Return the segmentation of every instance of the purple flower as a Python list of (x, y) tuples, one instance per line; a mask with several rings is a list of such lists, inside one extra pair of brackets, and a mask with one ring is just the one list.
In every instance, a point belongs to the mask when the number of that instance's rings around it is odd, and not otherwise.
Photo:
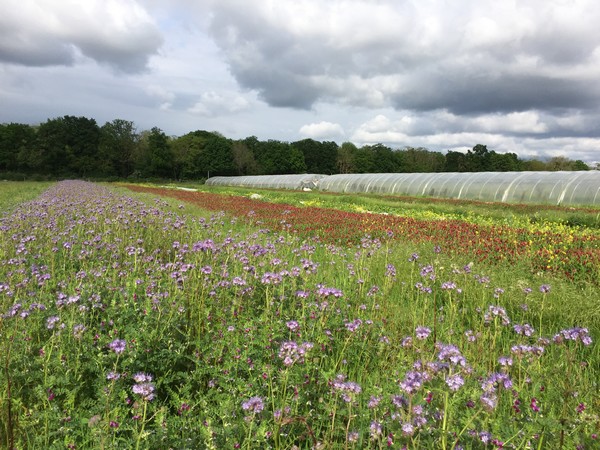
[(414, 434), (415, 430), (413, 424), (412, 424), (409, 422), (405, 422), (402, 426), (403, 435), (406, 436), (411, 436)]
[(368, 404), (368, 408), (372, 408), (370, 409), (377, 407), (381, 400), (381, 397), (371, 396), (369, 401)]
[(561, 330), (558, 334), (553, 337), (553, 342), (559, 344), (566, 340), (570, 340), (576, 342), (579, 340), (586, 346), (591, 345), (592, 339), (589, 335), (589, 331), (587, 328), (575, 327), (574, 328)]
[(529, 337), (533, 335), (535, 331), (535, 329), (529, 324), (525, 324), (521, 325), (516, 323), (513, 327), (515, 333)]
[(458, 374), (456, 374), (451, 376), (446, 379), (446, 383), (452, 391), (457, 391), (461, 387), (463, 386), (465, 382), (463, 378)]
[(457, 288), (457, 284), (451, 281), (446, 281), (448, 282), (444, 282), (441, 286), (441, 289), (446, 290), (453, 290)]
[(438, 359), (443, 362), (448, 361), (455, 366), (458, 365), (465, 367), (467, 366), (466, 359), (462, 355), (459, 349), (455, 345), (449, 344), (448, 345), (442, 344), (438, 344), (439, 353), (438, 354)]
[(56, 323), (60, 321), (60, 318), (57, 316), (50, 316), (46, 321), (46, 325), (47, 329), (52, 329), (54, 328)]
[(504, 356), (502, 356), (498, 358), (498, 360), (499, 364), (506, 367), (507, 366), (511, 366), (513, 365), (513, 361), (512, 358)]
[(111, 350), (118, 354), (123, 353), (126, 348), (126, 341), (122, 339), (115, 339), (115, 340), (111, 342), (108, 346)]
[(136, 383), (142, 383), (151, 382), (153, 378), (152, 375), (140, 372), (133, 375), (133, 378)]
[(288, 367), (292, 366), (296, 362), (300, 363), (304, 363), (304, 358), (308, 350), (312, 349), (314, 344), (309, 342), (305, 342), (300, 345), (293, 341), (286, 341), (281, 344), (278, 356), (282, 359), (285, 366)]
[(132, 390), (135, 394), (140, 395), (144, 401), (149, 401), (153, 400), (154, 396), (154, 390), (155, 388), (153, 383), (146, 382), (142, 383), (134, 384)]
[(496, 319), (494, 318), (500, 318), (502, 325), (507, 326), (510, 324), (510, 320), (504, 308), (494, 305), (489, 305), (488, 310), (484, 316), (484, 320), (487, 325)]
[(360, 385), (354, 382), (350, 381), (345, 381), (346, 377), (342, 374), (339, 374), (331, 383), (334, 392), (338, 392), (341, 393), (343, 400), (348, 403), (351, 402), (354, 396), (359, 394), (363, 391)]
[(545, 285), (541, 285), (539, 289), (541, 293), (546, 294), (550, 292), (551, 288), (551, 286), (549, 285), (543, 284)]
[(362, 324), (363, 323), (361, 319), (355, 319), (354, 321), (345, 323), (345, 327), (346, 327), (348, 331), (353, 332), (357, 330)]
[(254, 396), (247, 400), (242, 403), (242, 409), (249, 412), (253, 414), (258, 414), (264, 410), (264, 403), (262, 397)]
[(106, 378), (111, 381), (115, 381), (119, 379), (121, 375), (117, 372), (112, 371), (107, 374)]
[(423, 372), (414, 371), (410, 371), (405, 374), (404, 380), (399, 383), (401, 389), (405, 392), (410, 395), (415, 393), (421, 388), (423, 384), (428, 378), (427, 374)]
[(497, 396), (492, 392), (485, 392), (485, 393), (481, 395), (480, 400), (486, 410), (491, 411), (495, 409), (497, 405), (497, 400), (498, 402)]
[(286, 325), (290, 331), (294, 332), (298, 330), (299, 326), (298, 322), (294, 320), (292, 320), (287, 322), (286, 321)]
[(423, 340), (427, 339), (427, 338), (431, 333), (431, 329), (428, 328), (423, 326), (417, 326), (415, 330), (416, 336), (418, 339)]
[(371, 437), (373, 440), (377, 440), (382, 434), (382, 424), (376, 421), (372, 421), (370, 425), (370, 433)]

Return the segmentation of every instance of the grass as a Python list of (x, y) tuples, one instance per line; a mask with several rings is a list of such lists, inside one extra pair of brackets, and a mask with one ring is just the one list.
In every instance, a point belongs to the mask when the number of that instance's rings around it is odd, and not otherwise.
[(54, 183), (48, 182), (24, 182), (0, 181), (0, 211), (7, 213), (16, 206), (20, 204), (33, 199), (49, 187)]
[(431, 241), (418, 243), (372, 235), (344, 245), (295, 233), (278, 216), (277, 227), (230, 213), (210, 212), (186, 202), (81, 182), (61, 182), (32, 202), (1, 219), (0, 317), (0, 441), (5, 448), (318, 448), (322, 449), (371, 448), (593, 448), (598, 444), (600, 400), (600, 355), (596, 341), (600, 336), (598, 287), (590, 283), (573, 283), (549, 273), (533, 274), (505, 264), (486, 265)]

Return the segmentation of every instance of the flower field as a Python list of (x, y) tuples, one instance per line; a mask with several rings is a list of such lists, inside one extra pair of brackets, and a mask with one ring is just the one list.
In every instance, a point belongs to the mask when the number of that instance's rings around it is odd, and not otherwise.
[(427, 242), (441, 246), (456, 255), (469, 255), (474, 261), (495, 264), (520, 264), (531, 273), (544, 272), (563, 275), (569, 280), (600, 281), (600, 232), (593, 233), (562, 226), (546, 227), (527, 223), (520, 226), (494, 225), (491, 221), (481, 224), (453, 218), (441, 220), (418, 217), (352, 212), (328, 208), (294, 206), (257, 200), (241, 196), (135, 186), (128, 187), (135, 191), (151, 192), (158, 195), (171, 196), (212, 211), (225, 211), (253, 223), (261, 223), (273, 229), (287, 230), (304, 238), (317, 236), (321, 242), (337, 244), (357, 243), (366, 235), (384, 240), (393, 238), (418, 244)]
[(598, 244), (596, 234), (580, 232), (567, 236), (523, 228), (488, 227), (456, 220), (438, 221), (280, 205), (237, 197), (182, 191), (168, 191), (178, 199), (170, 201), (164, 190), (132, 195), (128, 190), (76, 181), (56, 183), (33, 200), (0, 212), (0, 448), (291, 449), (524, 449), (597, 448), (600, 444), (600, 352), (597, 345), (600, 327), (599, 287), (593, 282), (598, 269)]

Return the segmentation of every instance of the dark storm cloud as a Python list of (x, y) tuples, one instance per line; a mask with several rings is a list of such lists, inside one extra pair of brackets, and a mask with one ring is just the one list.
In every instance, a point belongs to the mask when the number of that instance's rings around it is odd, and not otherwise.
[[(371, 93), (376, 92), (382, 97), (381, 106), (390, 105), (398, 109), (433, 110), (446, 108), (458, 113), (523, 111), (530, 109), (563, 108), (593, 108), (598, 102), (600, 95), (593, 76), (585, 76), (585, 66), (598, 69), (600, 36), (595, 30), (600, 7), (583, 4), (566, 8), (563, 1), (536, 2), (521, 10), (484, 1), (480, 7), (466, 0), (453, 6), (440, 3), (429, 9), (414, 2), (374, 2), (371, 9), (352, 10), (358, 5), (370, 2), (336, 1), (324, 4), (313, 22), (297, 23), (296, 8), (282, 3), (269, 7), (261, 7), (260, 2), (224, 0), (214, 3), (211, 32), (224, 52), (232, 73), (243, 87), (256, 90), (269, 105), (307, 109), (320, 100), (360, 106), (373, 106)], [(316, 3), (305, 2), (308, 17)], [(466, 10), (463, 18), (458, 15), (462, 4)], [(564, 67), (581, 67), (577, 73)], [(496, 14), (485, 6), (499, 8)], [(335, 15), (343, 10), (343, 19)], [(585, 18), (576, 16), (584, 10)], [(572, 18), (562, 10), (571, 11)]]
[(411, 109), (424, 111), (439, 109), (446, 109), (457, 114), (469, 114), (491, 112), (502, 112), (572, 108), (590, 109), (598, 106), (600, 98), (598, 89), (588, 81), (572, 80), (532, 75), (494, 74), (478, 75), (475, 68), (472, 73), (452, 74), (435, 77), (425, 77), (414, 81), (405, 91), (392, 94), (392, 105), (398, 109)]

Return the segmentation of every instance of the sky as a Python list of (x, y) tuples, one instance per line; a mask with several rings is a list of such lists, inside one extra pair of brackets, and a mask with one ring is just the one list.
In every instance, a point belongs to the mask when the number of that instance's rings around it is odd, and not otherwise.
[(256, 135), (260, 140), (275, 139), (291, 142), (306, 138), (360, 145), (382, 143), (393, 148), (424, 147), (433, 151), (465, 151), (480, 143), (499, 153), (513, 152), (525, 159), (559, 156), (599, 163), (600, 157), (600, 1), (586, 0), (133, 0), (0, 0), (0, 122), (37, 124), (64, 115), (92, 117), (101, 125), (115, 119), (133, 120), (139, 132), (156, 126), (173, 137), (197, 130), (217, 131), (234, 140)]

